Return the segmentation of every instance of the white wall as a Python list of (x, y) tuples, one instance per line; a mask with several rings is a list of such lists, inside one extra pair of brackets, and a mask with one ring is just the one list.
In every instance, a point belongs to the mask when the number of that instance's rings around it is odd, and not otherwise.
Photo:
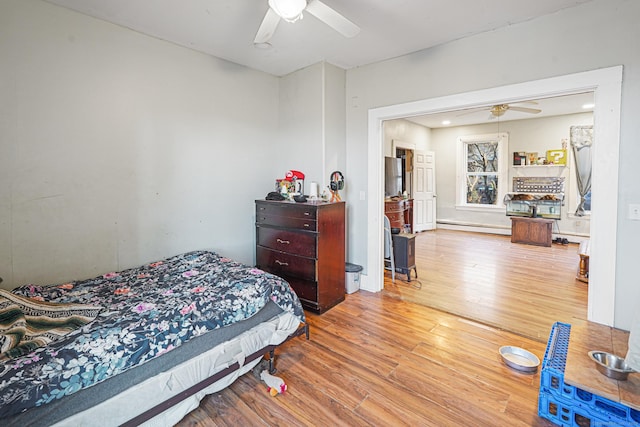
[(346, 80), (346, 71), (340, 68), (327, 63), (323, 63), (324, 67), (323, 90), (323, 108), (324, 150), (324, 175), (318, 179), (320, 184), (328, 185), (330, 180), (331, 173), (337, 170), (344, 173), (346, 164), (346, 148), (345, 143), (346, 133), (345, 102)]
[(285, 76), (281, 79), (279, 97), (279, 119), (278, 123), (280, 152), (272, 152), (272, 156), (263, 160), (278, 166), (281, 172), (276, 178), (283, 178), (286, 171), (292, 169), (302, 171), (305, 175), (305, 189), (308, 190), (310, 181), (319, 181), (322, 176), (323, 142), (323, 108), (322, 104), (323, 90), (322, 84), (323, 64), (319, 63)]
[(394, 157), (394, 141), (400, 141), (415, 145), (416, 150), (429, 150), (431, 141), (431, 129), (422, 126), (404, 119), (396, 119), (383, 122), (383, 133), (384, 155)]
[[(432, 130), (432, 148), (436, 155), (436, 176), (438, 200), (437, 213), (437, 220), (441, 222), (472, 224), (479, 227), (488, 226), (496, 226), (510, 230), (510, 221), (503, 210), (499, 212), (482, 212), (456, 209), (456, 166), (457, 162), (456, 139), (461, 136), (479, 135), (506, 132), (509, 136), (508, 152), (509, 156), (509, 170), (506, 192), (511, 191), (513, 176), (561, 176), (565, 178), (565, 194), (567, 198), (562, 210), (562, 220), (557, 222), (558, 229), (554, 227), (554, 232), (576, 235), (571, 241), (580, 241), (589, 234), (588, 219), (576, 219), (571, 216), (575, 211), (577, 200), (570, 196), (576, 192), (573, 158), (569, 158), (566, 167), (511, 168), (513, 152), (538, 152), (540, 156), (545, 156), (547, 150), (562, 148), (562, 139), (569, 141), (570, 126), (579, 125), (593, 125), (593, 113), (576, 114), (511, 121), (505, 121), (479, 125), (437, 128)], [(567, 154), (571, 155), (570, 146)]]
[(278, 141), (281, 151), (272, 153), (275, 158), (270, 158), (269, 162), (280, 167), (283, 176), (288, 169), (299, 170), (305, 174), (305, 189), (308, 193), (310, 181), (319, 182), (320, 187), (328, 185), (331, 171), (343, 170), (345, 162), (345, 105), (344, 101), (345, 85), (345, 71), (328, 63), (318, 63), (292, 73), (281, 78), (279, 97)]
[(248, 263), (253, 263), (254, 221), (254, 199), (264, 197), (281, 171), (269, 162), (278, 150), (278, 78), (205, 55), (39, 1), (27, 0), (3, 0), (0, 4), (0, 212), (0, 274), (7, 289), (23, 283), (54, 283), (91, 276), (194, 249), (211, 249)]
[[(349, 192), (368, 191), (367, 155), (368, 109), (501, 86), (618, 65), (624, 65), (620, 138), (620, 155), (616, 279), (615, 326), (628, 329), (640, 298), (640, 289), (633, 266), (640, 229), (640, 223), (626, 219), (627, 203), (639, 203), (638, 171), (635, 160), (640, 157), (640, 129), (635, 124), (640, 107), (640, 50), (633, 48), (629, 41), (640, 39), (640, 27), (636, 22), (640, 12), (640, 2), (627, 0), (595, 0), (590, 3), (516, 25), (456, 41), (448, 44), (391, 60), (347, 71), (347, 157), (352, 184)], [(349, 228), (350, 246), (348, 256), (366, 269), (368, 251), (367, 226), (369, 220), (366, 206), (357, 205), (355, 215), (363, 219)]]

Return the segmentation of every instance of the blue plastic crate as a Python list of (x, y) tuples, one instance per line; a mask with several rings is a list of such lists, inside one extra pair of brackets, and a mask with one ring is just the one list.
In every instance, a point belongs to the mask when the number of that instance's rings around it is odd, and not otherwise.
[(594, 410), (575, 403), (575, 401), (564, 399), (556, 396), (550, 393), (541, 391), (539, 395), (538, 408), (538, 415), (549, 420), (555, 424), (564, 427), (585, 427), (608, 426), (631, 427), (640, 425), (637, 419), (630, 418), (626, 416), (619, 417), (614, 414)]
[(542, 368), (545, 369), (555, 370), (563, 374), (565, 369), (569, 343), (571, 326), (572, 325), (560, 322), (555, 322), (552, 328), (545, 352), (543, 360)]
[(555, 396), (548, 392), (540, 391), (538, 403), (538, 412), (539, 416), (549, 420), (555, 424), (564, 427), (591, 427), (596, 426), (599, 421), (605, 422), (603, 420), (599, 420), (595, 417), (591, 416), (588, 411), (580, 407), (576, 407), (567, 402), (562, 399)]
[(565, 323), (555, 322), (552, 328), (543, 360), (541, 371), (540, 389), (546, 391), (556, 393), (566, 398), (573, 398), (573, 387), (565, 387), (564, 382), (564, 374), (569, 343), (571, 325)]
[[(564, 383), (564, 374), (568, 349), (571, 325), (560, 322), (556, 322), (553, 326), (542, 363), (539, 398), (539, 415), (563, 426), (603, 425), (640, 426), (640, 412), (624, 405)], [(584, 424), (585, 418), (601, 424)]]
[(580, 406), (588, 409), (595, 414), (600, 414), (604, 417), (614, 417), (614, 419), (624, 421), (628, 425), (640, 426), (640, 412), (634, 409), (620, 403), (575, 387), (565, 385), (564, 388), (570, 387), (574, 389), (573, 395), (575, 396), (573, 400)]

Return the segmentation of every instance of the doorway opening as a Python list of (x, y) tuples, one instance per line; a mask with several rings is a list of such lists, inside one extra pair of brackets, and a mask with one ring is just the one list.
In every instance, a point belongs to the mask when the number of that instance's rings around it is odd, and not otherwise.
[(383, 187), (382, 171), (383, 145), (382, 124), (385, 120), (513, 102), (590, 91), (594, 91), (597, 101), (594, 111), (597, 125), (594, 131), (595, 144), (593, 157), (598, 159), (598, 167), (593, 170), (592, 189), (594, 198), (593, 215), (591, 223), (591, 258), (588, 303), (588, 320), (613, 326), (614, 321), (617, 209), (619, 134), (622, 66), (603, 69), (501, 87), (373, 109), (369, 111), (368, 164), (369, 199), (368, 210), (368, 275), (364, 289), (380, 292), (383, 286), (383, 271), (381, 264), (383, 259), (381, 218), (383, 213), (382, 203)]

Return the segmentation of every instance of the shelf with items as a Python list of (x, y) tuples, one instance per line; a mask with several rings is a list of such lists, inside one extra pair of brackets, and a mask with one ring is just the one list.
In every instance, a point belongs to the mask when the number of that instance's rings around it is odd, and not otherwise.
[(530, 166), (565, 166), (567, 163), (567, 156), (566, 143), (563, 141), (563, 149), (547, 150), (543, 156), (539, 157), (537, 152), (513, 152), (513, 167)]
[(532, 168), (564, 168), (567, 166), (564, 164), (546, 164), (542, 165), (514, 165), (511, 167), (516, 168), (523, 168), (527, 169)]
[(525, 177), (529, 176), (533, 177), (538, 176), (546, 176), (557, 177), (564, 176), (568, 168), (566, 165), (556, 164), (549, 164), (547, 165), (526, 165), (520, 166), (516, 165), (512, 166), (514, 176), (521, 176)]

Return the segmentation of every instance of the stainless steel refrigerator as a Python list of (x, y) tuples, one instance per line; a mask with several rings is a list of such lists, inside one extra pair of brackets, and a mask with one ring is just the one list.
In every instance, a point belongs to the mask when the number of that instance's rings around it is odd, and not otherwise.
[(385, 197), (397, 196), (402, 193), (402, 159), (398, 158), (390, 157), (385, 157)]

